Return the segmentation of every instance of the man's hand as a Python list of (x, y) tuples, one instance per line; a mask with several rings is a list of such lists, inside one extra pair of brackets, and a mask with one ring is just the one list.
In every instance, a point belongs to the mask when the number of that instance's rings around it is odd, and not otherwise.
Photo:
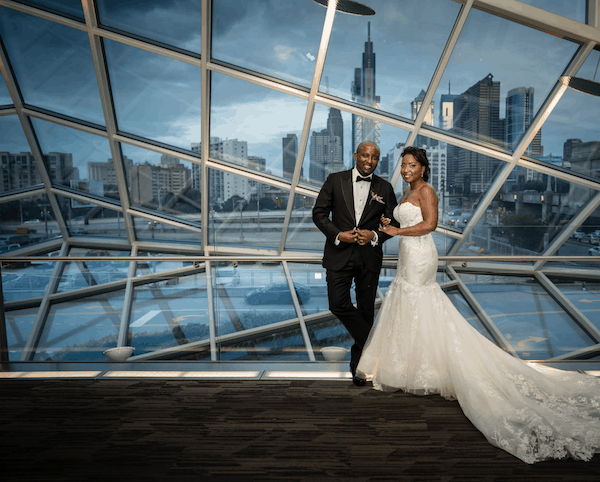
[(364, 245), (371, 242), (371, 241), (374, 237), (374, 235), (373, 231), (364, 229), (360, 230), (357, 229), (356, 232), (357, 241), (356, 242), (361, 245)]
[(351, 229), (353, 230), (341, 232), (338, 236), (338, 240), (341, 242), (350, 243), (356, 243), (358, 239), (358, 230), (355, 228)]

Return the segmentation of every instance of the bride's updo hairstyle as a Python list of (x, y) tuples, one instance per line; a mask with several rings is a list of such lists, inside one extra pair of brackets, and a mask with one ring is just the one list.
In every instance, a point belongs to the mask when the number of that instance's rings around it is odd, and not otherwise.
[(423, 179), (427, 182), (429, 178), (430, 170), (429, 161), (426, 154), (426, 150), (412, 146), (409, 146), (404, 149), (401, 154), (401, 159), (406, 155), (411, 155), (423, 166), (425, 166), (425, 170), (423, 174)]

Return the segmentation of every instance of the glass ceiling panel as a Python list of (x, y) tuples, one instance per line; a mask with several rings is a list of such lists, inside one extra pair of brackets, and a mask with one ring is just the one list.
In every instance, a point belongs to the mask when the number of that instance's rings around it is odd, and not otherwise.
[(307, 106), (307, 101), (217, 73), (212, 73), (211, 122), (210, 156), (235, 163), (254, 170), (291, 180), (294, 165), (291, 160), (297, 151)]
[(278, 247), (281, 239), (281, 231), (289, 194), (286, 191), (226, 172), (209, 169), (209, 244), (217, 246), (242, 246), (273, 249)]
[(103, 25), (179, 48), (200, 54), (201, 50), (201, 3), (193, 0), (183, 0), (175, 2), (124, 2), (120, 0), (97, 0), (99, 21)]
[(107, 139), (74, 129), (38, 119), (32, 118), (32, 122), (43, 153), (46, 158), (46, 165), (49, 165), (53, 184), (66, 186), (83, 192), (106, 198), (119, 199), (114, 168), (109, 144)]
[(0, 7), (0, 34), (3, 40), (25, 103), (95, 123), (104, 126), (104, 118), (87, 33), (7, 8)]
[(19, 3), (30, 4), (36, 6), (40, 6), (47, 10), (67, 14), (78, 19), (84, 20), (84, 15), (81, 0), (18, 0)]
[(10, 191), (28, 187), (42, 183), (35, 161), (18, 117), (14, 116), (0, 116), (0, 132), (3, 134), (0, 137), (0, 194)]
[(209, 339), (209, 326), (208, 303), (206, 287), (206, 277), (203, 273), (197, 275), (185, 276), (135, 287), (129, 330), (131, 341), (131, 346), (135, 347), (134, 355), (138, 355), (201, 340)]
[(594, 343), (589, 337), (551, 297), (536, 283), (530, 278), (480, 275), (460, 275), (469, 289), (496, 325), (519, 355), (525, 360), (543, 360), (571, 352), (589, 346)]
[[(548, 148), (544, 151), (545, 155), (540, 160), (589, 176), (596, 178), (600, 177), (600, 125), (597, 121), (600, 117), (600, 97), (585, 94), (571, 89), (567, 89), (543, 126), (544, 139), (548, 139)], [(594, 78), (594, 73), (600, 57), (600, 52), (594, 50), (576, 76), (590, 80)], [(596, 74), (596, 81), (600, 81), (600, 75)]]
[(6, 312), (6, 325), (7, 341), (9, 361), (15, 362), (20, 360), (26, 343), (37, 315), (38, 307), (20, 310), (10, 311)]
[[(473, 245), (480, 252), (486, 255), (535, 255), (542, 254), (569, 222), (582, 208), (596, 192), (588, 188), (527, 169), (518, 167), (514, 177), (507, 180), (472, 232), (459, 254), (466, 254), (473, 251)], [(568, 240), (557, 255), (586, 255), (591, 245)], [(600, 219), (595, 218), (600, 224)]]
[[(576, 44), (477, 10), (472, 10), (461, 34), (434, 98), (437, 103), (437, 109), (431, 117), (437, 117), (434, 125), (472, 139), (488, 142), (509, 150), (513, 150), (569, 61), (578, 48)], [(538, 155), (543, 151), (539, 142), (533, 141), (531, 148), (532, 155)]]
[(156, 54), (105, 39), (104, 43), (108, 68), (119, 129), (139, 136), (182, 148), (191, 150), (192, 144), (200, 141), (200, 92), (201, 88), (200, 68)]
[(265, 2), (261, 0), (216, 0), (212, 6), (212, 57), (217, 59), (261, 73), (266, 74), (307, 87), (311, 85), (326, 10), (313, 2)]
[(378, 14), (372, 17), (362, 17), (337, 13), (331, 38), (320, 90), (371, 107), (383, 110), (410, 119), (414, 118), (412, 102), (420, 105), (417, 99), (426, 91), (460, 9), (459, 3), (442, 0), (428, 0), (416, 2), (405, 0), (390, 2), (386, 0), (370, 0), (369, 4)]
[(583, 23), (586, 21), (586, 0), (571, 0), (567, 2), (563, 0), (519, 0), (522, 2), (554, 13), (577, 21)]
[(193, 230), (193, 228), (188, 229), (152, 220), (146, 218), (132, 216), (133, 220), (137, 239), (149, 241), (157, 241), (167, 243), (173, 243), (194, 244), (198, 245), (198, 249), (200, 249), (201, 241), (200, 228), (198, 227)]
[(200, 223), (200, 207), (201, 168), (199, 164), (125, 144), (121, 144), (127, 176), (129, 193), (131, 204), (177, 217), (186, 222)]
[(12, 99), (9, 92), (3, 77), (1, 75), (0, 77), (0, 105), (12, 105), (13, 103)]
[(34, 361), (108, 361), (103, 353), (106, 349), (116, 347), (124, 296), (124, 289), (116, 292), (97, 295), (83, 299), (54, 304), (50, 308), (49, 312), (34, 359)]

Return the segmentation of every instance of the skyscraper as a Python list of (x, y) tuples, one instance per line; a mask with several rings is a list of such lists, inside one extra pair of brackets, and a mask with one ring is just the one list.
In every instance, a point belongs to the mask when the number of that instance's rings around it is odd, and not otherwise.
[[(531, 123), (534, 115), (534, 88), (520, 87), (509, 91), (506, 98), (506, 145), (509, 150), (514, 150), (527, 129)], [(508, 181), (516, 181), (518, 177), (522, 177), (524, 181), (537, 181), (541, 180), (543, 175), (534, 171), (517, 166), (511, 173)], [(543, 148), (541, 145), (541, 129), (536, 134), (532, 142), (525, 151), (526, 155), (537, 157), (543, 156)]]
[[(492, 73), (487, 76), (456, 97), (453, 102), (454, 117), (452, 131), (476, 140), (480, 140), (500, 146), (504, 145), (504, 131), (505, 121), (499, 117), (500, 105), (500, 82), (494, 82)], [(468, 150), (449, 146), (447, 171), (449, 182), (461, 184), (466, 197), (471, 193), (481, 193), (489, 186), (493, 179), (494, 173), (500, 161)]]
[[(411, 116), (412, 120), (415, 120), (419, 111), (420, 111), (423, 101), (425, 97), (425, 91), (421, 90), (419, 94), (411, 103)], [(437, 141), (433, 140), (421, 135), (418, 135), (415, 141), (415, 146), (423, 148), (430, 147), (433, 145), (437, 145)], [(427, 112), (423, 121), (423, 123), (429, 125), (434, 126), (434, 102), (432, 101), (428, 108)]]
[[(507, 148), (511, 150), (515, 149), (519, 141), (531, 123), (534, 115), (534, 88), (520, 87), (509, 91), (506, 98), (506, 138)], [(525, 152), (526, 155), (535, 156), (543, 156), (543, 150), (541, 144), (541, 129), (536, 135), (531, 143)]]
[(345, 169), (343, 158), (343, 121), (341, 113), (338, 109), (330, 108), (327, 124), (327, 128), (320, 131), (313, 131), (310, 142), (309, 158), (310, 162), (309, 175), (311, 181), (323, 182), (330, 173), (337, 172)]
[[(287, 136), (282, 139), (283, 165), (283, 178), (291, 179), (293, 175), (298, 151), (298, 140), (296, 134), (287, 134)], [(301, 174), (302, 177), (302, 171)]]
[[(370, 37), (370, 22), (368, 22), (368, 39), (365, 43), (365, 49), (362, 56), (362, 68), (355, 68), (355, 78), (351, 85), (352, 100), (360, 104), (380, 110), (380, 97), (376, 95), (376, 71), (375, 54), (373, 50), (373, 44)], [(356, 147), (362, 142), (367, 140), (374, 141), (379, 147), (380, 141), (380, 123), (376, 121), (352, 114), (352, 152), (356, 152)]]

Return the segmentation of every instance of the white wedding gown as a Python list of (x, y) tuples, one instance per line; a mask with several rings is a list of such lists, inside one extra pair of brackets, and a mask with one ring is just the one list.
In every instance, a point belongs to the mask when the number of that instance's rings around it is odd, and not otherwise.
[[(528, 463), (570, 456), (576, 459), (590, 460), (600, 446), (600, 379), (588, 375), (529, 364), (515, 358), (478, 333), (458, 311), (436, 282), (437, 252), (431, 234), (400, 237), (399, 258), (396, 277), (390, 286), (366, 345), (357, 369), (358, 374), (372, 379), (374, 388), (381, 390), (400, 390), (421, 395), (437, 393), (448, 399), (456, 399), (467, 417), (485, 436), (490, 443), (503, 449)], [(404, 228), (422, 222), (421, 209), (407, 201), (395, 207), (394, 216)]]

